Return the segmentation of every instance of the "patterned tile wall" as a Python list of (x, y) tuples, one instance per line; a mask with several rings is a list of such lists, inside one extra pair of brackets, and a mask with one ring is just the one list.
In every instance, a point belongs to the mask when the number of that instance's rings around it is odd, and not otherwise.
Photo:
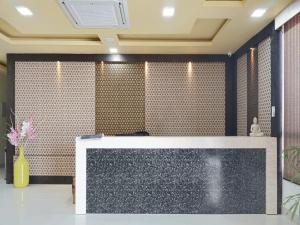
[(265, 136), (271, 136), (271, 80), (271, 38), (267, 38), (258, 45), (258, 121), (261, 127), (261, 129)]
[(146, 78), (146, 116), (145, 123), (146, 129), (151, 135), (158, 136), (213, 136), (218, 135), (225, 136), (225, 63), (174, 63), (150, 62), (145, 64)]
[(247, 136), (247, 85), (247, 54), (242, 55), (237, 61), (237, 135), (240, 136)]
[[(15, 69), (15, 111), (16, 121), (20, 121), (31, 116), (33, 117), (33, 122), (37, 132), (37, 137), (34, 141), (30, 142), (26, 148), (26, 155), (29, 157), (32, 164), (31, 175), (57, 175), (66, 176), (74, 174), (74, 165), (71, 168), (70, 164), (74, 164), (75, 145), (75, 137), (81, 135), (95, 133), (95, 62), (16, 62)], [(59, 165), (54, 168), (53, 165)]]
[(113, 135), (119, 133), (130, 133), (145, 130), (145, 68), (144, 63), (125, 64), (123, 63), (97, 63), (96, 66), (96, 133), (103, 133), (106, 135)]
[(257, 48), (253, 48), (252, 50), (251, 48), (247, 55), (247, 68), (248, 66), (247, 73), (247, 130), (249, 134), (251, 126), (253, 123), (253, 119), (254, 117), (258, 117), (258, 52)]
[[(66, 155), (58, 156), (41, 155), (37, 156), (37, 155), (32, 156), (27, 154), (26, 159), (28, 160), (30, 167), (30, 175), (45, 176), (73, 176), (75, 175), (74, 170), (75, 172), (75, 157)], [(18, 156), (14, 156), (14, 161), (17, 157)]]

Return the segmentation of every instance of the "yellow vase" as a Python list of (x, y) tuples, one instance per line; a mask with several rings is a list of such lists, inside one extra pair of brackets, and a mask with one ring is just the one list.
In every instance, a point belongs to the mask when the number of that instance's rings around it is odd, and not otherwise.
[(14, 186), (17, 188), (24, 188), (28, 186), (29, 182), (29, 165), (24, 155), (24, 146), (22, 145), (20, 146), (19, 147), (19, 155), (17, 159), (15, 160), (14, 165)]

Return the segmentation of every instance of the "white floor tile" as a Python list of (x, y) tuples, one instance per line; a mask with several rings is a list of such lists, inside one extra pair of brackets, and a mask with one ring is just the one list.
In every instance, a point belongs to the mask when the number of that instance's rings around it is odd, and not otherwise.
[(16, 189), (11, 185), (7, 185), (2, 179), (0, 182), (0, 225), (76, 225), (150, 225), (292, 225), (288, 217), (283, 215), (272, 216), (260, 215), (123, 215), (117, 214), (103, 215), (75, 215), (74, 210), (74, 205), (72, 204), (71, 185), (31, 185), (27, 188), (23, 189)]

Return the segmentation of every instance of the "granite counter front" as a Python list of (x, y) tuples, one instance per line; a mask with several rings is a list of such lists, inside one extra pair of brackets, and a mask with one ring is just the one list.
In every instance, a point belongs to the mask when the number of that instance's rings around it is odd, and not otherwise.
[(76, 214), (97, 213), (156, 214), (277, 214), (277, 149), (276, 138), (264, 137), (104, 137), (100, 139), (81, 139), (77, 137), (76, 142)]

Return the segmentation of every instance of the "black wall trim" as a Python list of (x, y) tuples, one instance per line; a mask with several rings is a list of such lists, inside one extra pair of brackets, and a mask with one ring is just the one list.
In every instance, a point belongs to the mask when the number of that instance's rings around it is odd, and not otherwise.
[(271, 100), (272, 106), (276, 106), (276, 113), (275, 117), (272, 117), (272, 122), (271, 133), (273, 137), (281, 137), (281, 96), (282, 90), (281, 83), (281, 73), (280, 75), (281, 67), (281, 38), (280, 31), (277, 31), (275, 29), (271, 38), (271, 75), (272, 73), (271, 80)]
[(225, 87), (225, 135), (228, 136), (236, 136), (237, 134), (237, 105), (236, 80), (236, 62), (233, 57), (231, 57), (227, 60), (226, 64)]
[(228, 56), (223, 54), (217, 55), (178, 55), (162, 54), (158, 55), (150, 54), (140, 54), (142, 55), (134, 54), (113, 55), (99, 54), (100, 55), (92, 54), (7, 54), (7, 58), (8, 62), (11, 61), (83, 61), (102, 62), (100, 61), (111, 62), (142, 62), (146, 61), (157, 62), (190, 62), (188, 61), (197, 62), (213, 62), (226, 61), (228, 58)]
[(30, 176), (29, 180), (30, 184), (72, 184), (73, 178), (72, 176)]
[[(11, 112), (15, 112), (15, 61), (12, 61), (7, 63), (7, 78), (8, 76), (7, 85), (8, 83), (7, 92), (7, 109), (6, 118), (8, 124), (7, 127), (8, 130), (11, 123), (15, 124), (15, 117), (13, 113)], [(11, 184), (9, 183), (13, 183), (13, 157), (15, 153), (15, 147), (12, 145), (7, 141), (6, 156), (6, 183)]]
[(282, 195), (282, 162), (281, 157), (283, 150), (281, 146), (282, 142), (282, 128), (281, 123), (283, 118), (281, 114), (282, 106), (282, 97), (283, 93), (282, 87), (281, 64), (281, 56), (282, 58), (281, 51), (282, 48), (281, 43), (281, 31), (274, 30), (271, 38), (271, 75), (272, 73), (271, 80), (271, 104), (276, 107), (275, 112), (275, 117), (272, 117), (271, 124), (271, 134), (273, 137), (277, 137), (277, 152), (278, 158), (277, 163), (278, 173), (277, 177), (278, 179), (277, 183), (278, 193), (277, 202), (278, 200), (278, 213), (281, 213)]

